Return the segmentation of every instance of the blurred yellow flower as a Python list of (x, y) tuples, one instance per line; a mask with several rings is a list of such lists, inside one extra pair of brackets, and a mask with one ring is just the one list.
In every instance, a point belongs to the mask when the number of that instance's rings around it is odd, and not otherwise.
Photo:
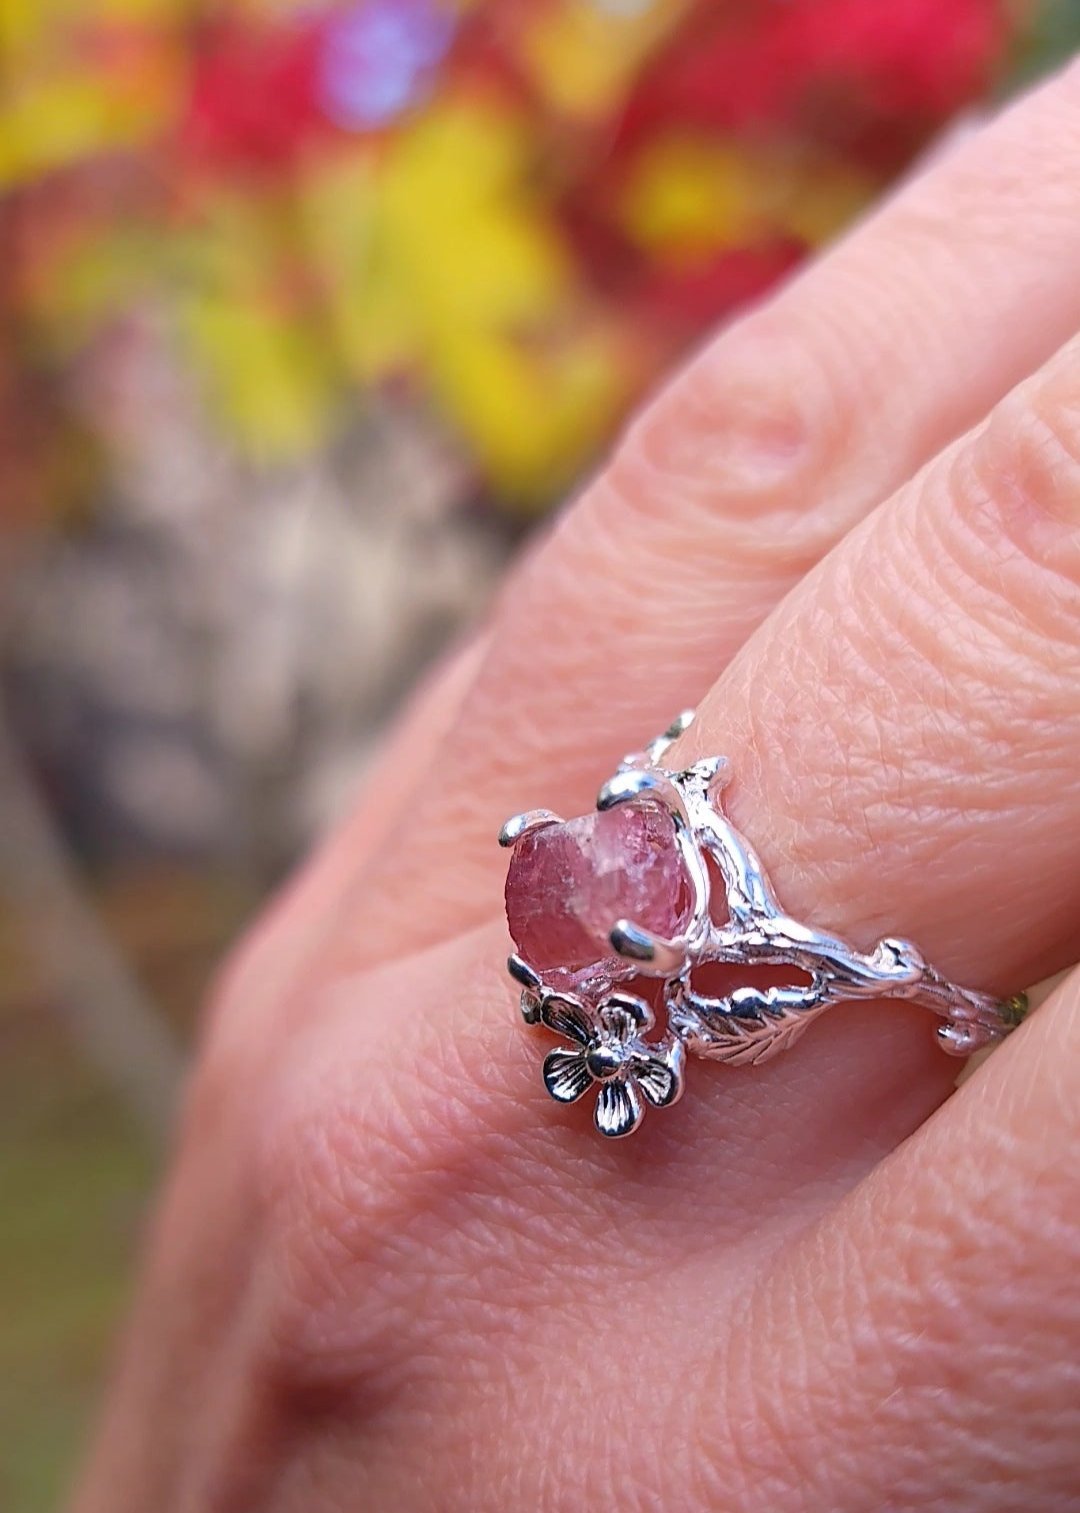
[(187, 338), (202, 358), (209, 374), (209, 394), (224, 410), (229, 429), (241, 439), (247, 454), (262, 463), (301, 455), (322, 441), (331, 389), (324, 352), (311, 328), (265, 301), (255, 304), (225, 292), (218, 296), (206, 294), (189, 306), (185, 324)]
[(357, 379), (368, 383), (404, 370), (422, 375), (440, 412), (454, 425), (496, 485), (510, 495), (543, 497), (567, 481), (608, 429), (629, 388), (622, 340), (590, 310), (554, 222), (530, 187), (533, 151), (527, 125), (503, 100), (477, 93), (444, 97), (393, 136), (378, 155), (344, 157), (314, 172), (303, 192), (309, 246), (330, 297), (344, 359)]
[(813, 246), (829, 238), (871, 198), (877, 185), (849, 163), (781, 141), (758, 145), (674, 131), (649, 141), (636, 159), (620, 201), (621, 220), (630, 238), (647, 253), (675, 264), (689, 265), (722, 251), (772, 239), (788, 238)]
[[(0, 189), (103, 152), (139, 146), (155, 138), (174, 117), (185, 72), (177, 35), (161, 23), (181, 13), (177, 0), (112, 0), (88, 18), (81, 0), (5, 0), (0, 10), (0, 46), (5, 62), (6, 88), (0, 103)], [(159, 23), (153, 27), (137, 24), (149, 21)]]
[(646, 58), (672, 30), (688, 9), (689, 0), (555, 0), (530, 12), (521, 41), (521, 58), (532, 82), (548, 105), (567, 115), (594, 120), (605, 119), (621, 104)]
[(207, 200), (198, 219), (173, 236), (168, 260), (177, 290), (180, 332), (199, 362), (214, 420), (238, 437), (246, 454), (263, 463), (299, 455), (322, 442), (334, 415), (334, 397), (341, 377), (314, 308), (313, 294), (296, 271), (303, 266), (292, 197), (278, 188), (258, 195), (219, 191)]

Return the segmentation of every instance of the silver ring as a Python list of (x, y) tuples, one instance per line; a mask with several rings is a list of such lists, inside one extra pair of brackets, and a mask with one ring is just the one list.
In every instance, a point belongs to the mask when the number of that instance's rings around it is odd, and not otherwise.
[[(595, 1124), (601, 1135), (618, 1139), (639, 1127), (647, 1105), (667, 1107), (683, 1092), (687, 1054), (736, 1065), (758, 1064), (789, 1048), (816, 1017), (838, 1001), (878, 998), (911, 1000), (938, 1014), (937, 1041), (947, 1053), (962, 1057), (1000, 1040), (1021, 1022), (1029, 1007), (1025, 993), (1002, 999), (954, 984), (928, 963), (912, 941), (887, 936), (865, 955), (838, 938), (803, 925), (783, 911), (754, 850), (724, 815), (719, 798), (730, 774), (726, 758), (708, 758), (676, 772), (661, 764), (668, 749), (694, 719), (688, 710), (642, 752), (627, 756), (598, 794), (596, 814), (567, 823), (546, 809), (517, 814), (502, 827), (498, 842), (513, 851), (506, 885), (507, 919), (517, 952), (509, 957), (509, 972), (521, 987), (521, 1009), (526, 1023), (543, 1025), (569, 1044), (547, 1053), (542, 1074), (549, 1094), (567, 1104), (596, 1089)], [(733, 981), (707, 992), (709, 975)], [(665, 1025), (655, 1039), (657, 1008)]]

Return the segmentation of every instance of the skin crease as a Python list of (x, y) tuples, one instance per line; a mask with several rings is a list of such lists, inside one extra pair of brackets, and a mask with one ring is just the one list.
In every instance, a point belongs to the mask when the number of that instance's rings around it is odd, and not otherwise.
[[(1080, 917), (1080, 741), (1080, 352), (1049, 353), (1080, 324), (1068, 227), (1074, 165), (1044, 152), (1080, 106), (1076, 77), (1066, 75), (949, 160), (837, 254), (698, 362), (520, 575), (485, 651), (430, 697), (447, 744), (411, 730), (416, 774), (438, 748), (442, 799), (422, 876), (397, 859), (421, 851), (389, 817), (409, 786), (387, 778), (354, 867), (349, 842), (327, 851), (232, 970), (213, 1014), (125, 1363), (98, 1447), (75, 1503), (78, 1513), (568, 1508), (587, 1506), (846, 1513), (847, 1509), (1066, 1510), (1078, 1504), (1080, 1310), (1076, 1079), (1080, 1058), (1080, 985), (1072, 981), (927, 1122), (955, 1075), (918, 1010), (868, 1005), (831, 1011), (790, 1054), (756, 1071), (692, 1065), (689, 1097), (622, 1145), (598, 1142), (583, 1111), (550, 1106), (500, 968), (507, 941), (493, 905), (503, 868), (480, 824), (524, 803), (585, 803), (612, 759), (672, 713), (672, 673), (707, 695), (683, 754), (723, 748), (735, 762), (730, 812), (758, 846), (788, 907), (868, 945), (882, 930), (910, 932), (949, 973), (1008, 989), (1075, 958)], [(847, 402), (770, 419), (717, 379), (767, 332), (807, 333), (831, 293), (852, 348), (818, 347), (803, 372), (847, 374)], [(870, 275), (907, 302), (888, 332), (935, 333), (924, 371), (905, 350), (884, 373)], [(645, 550), (676, 573), (687, 611), (662, 625), (631, 592)], [(895, 487), (900, 490), (838, 546), (724, 666), (792, 579)], [(610, 684), (610, 638), (630, 630), (640, 620), (631, 690)], [(727, 478), (703, 448), (710, 405), (736, 462)], [(431, 940), (405, 953), (400, 932), (414, 905), (432, 913)], [(371, 967), (355, 949), (361, 927), (378, 932), (394, 960)], [(606, 575), (586, 574), (590, 612), (577, 573), (603, 546)], [(1049, 357), (1046, 366), (981, 421), (992, 400)], [(923, 459), (966, 426), (975, 428), (919, 472)], [(513, 690), (529, 658), (528, 711)], [(955, 259), (941, 307), (933, 291)]]

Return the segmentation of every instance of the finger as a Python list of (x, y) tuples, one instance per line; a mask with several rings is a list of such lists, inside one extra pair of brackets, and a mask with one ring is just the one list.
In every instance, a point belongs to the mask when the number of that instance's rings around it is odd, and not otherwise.
[[(928, 1124), (812, 1233), (787, 1251), (755, 1307), (747, 1369), (771, 1406), (770, 1432), (753, 1446), (756, 1486), (747, 1484), (737, 1506), (746, 1510), (826, 1507), (839, 1513), (870, 1507), (956, 1507), (976, 1513), (1065, 1513), (1080, 1501), (1080, 1103), (1080, 973), (1076, 973)], [(717, 1457), (716, 1419), (703, 1401), (699, 1449), (705, 1481), (730, 1489), (732, 1468), (752, 1459), (738, 1442)], [(821, 1442), (844, 1446), (843, 1454), (823, 1458), (812, 1449)]]
[(736, 825), (758, 833), (787, 907), (820, 923), (835, 921), (862, 943), (885, 931), (911, 934), (957, 978), (1015, 989), (1071, 962), (1080, 934), (1080, 879), (1074, 839), (1080, 830), (1080, 368), (1080, 342), (1074, 341), (1002, 402), (984, 425), (948, 450), (837, 549), (781, 606), (702, 703), (699, 719), (673, 760), (719, 745), (731, 755), (738, 779), (726, 799)]
[[(128, 1506), (169, 1509), (188, 1454), (193, 1425), (206, 1409), (206, 1385), (224, 1352), (259, 1242), (258, 1213), (248, 1178), (252, 1142), (251, 1104), (294, 1024), (301, 1023), (310, 1005), (300, 986), (335, 919), (347, 882), (391, 825), (453, 719), (483, 655), (483, 637), (467, 644), (428, 678), (405, 711), (365, 779), (362, 794), (350, 817), (281, 893), (227, 962), (208, 1010), (211, 1060), (198, 1077), (189, 1097), (178, 1164), (155, 1219), (152, 1251), (110, 1406), (87, 1471), (80, 1509), (117, 1508), (115, 1488), (127, 1488)], [(142, 1412), (177, 1429), (136, 1440), (131, 1437), (129, 1416), (137, 1402)]]
[[(751, 630), (815, 560), (950, 437), (970, 424), (1080, 325), (1080, 184), (1067, 149), (1080, 122), (1080, 70), (1062, 76), (953, 153), (765, 307), (726, 333), (673, 384), (634, 428), (611, 464), (509, 587), (484, 666), (408, 820), (354, 893), (351, 917), (364, 920), (366, 952), (394, 951), (406, 931), (413, 942), (433, 939), (493, 908), (501, 880), (489, 839), (505, 815), (540, 803), (574, 813), (591, 803), (596, 775), (706, 689)], [(405, 893), (415, 902), (404, 926), (397, 901)]]

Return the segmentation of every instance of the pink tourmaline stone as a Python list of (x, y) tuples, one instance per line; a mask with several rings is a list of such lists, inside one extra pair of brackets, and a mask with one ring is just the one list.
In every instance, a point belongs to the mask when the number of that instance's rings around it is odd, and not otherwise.
[(652, 807), (619, 807), (603, 813), (597, 812), (527, 834), (515, 846), (507, 877), (505, 895), (508, 926), (520, 956), (552, 987), (573, 989), (594, 978), (627, 979), (635, 974), (634, 966), (611, 951), (608, 936), (615, 922), (624, 918), (663, 936), (677, 935), (687, 924), (692, 908), (691, 887), (677, 847), (673, 822), (665, 812)]

